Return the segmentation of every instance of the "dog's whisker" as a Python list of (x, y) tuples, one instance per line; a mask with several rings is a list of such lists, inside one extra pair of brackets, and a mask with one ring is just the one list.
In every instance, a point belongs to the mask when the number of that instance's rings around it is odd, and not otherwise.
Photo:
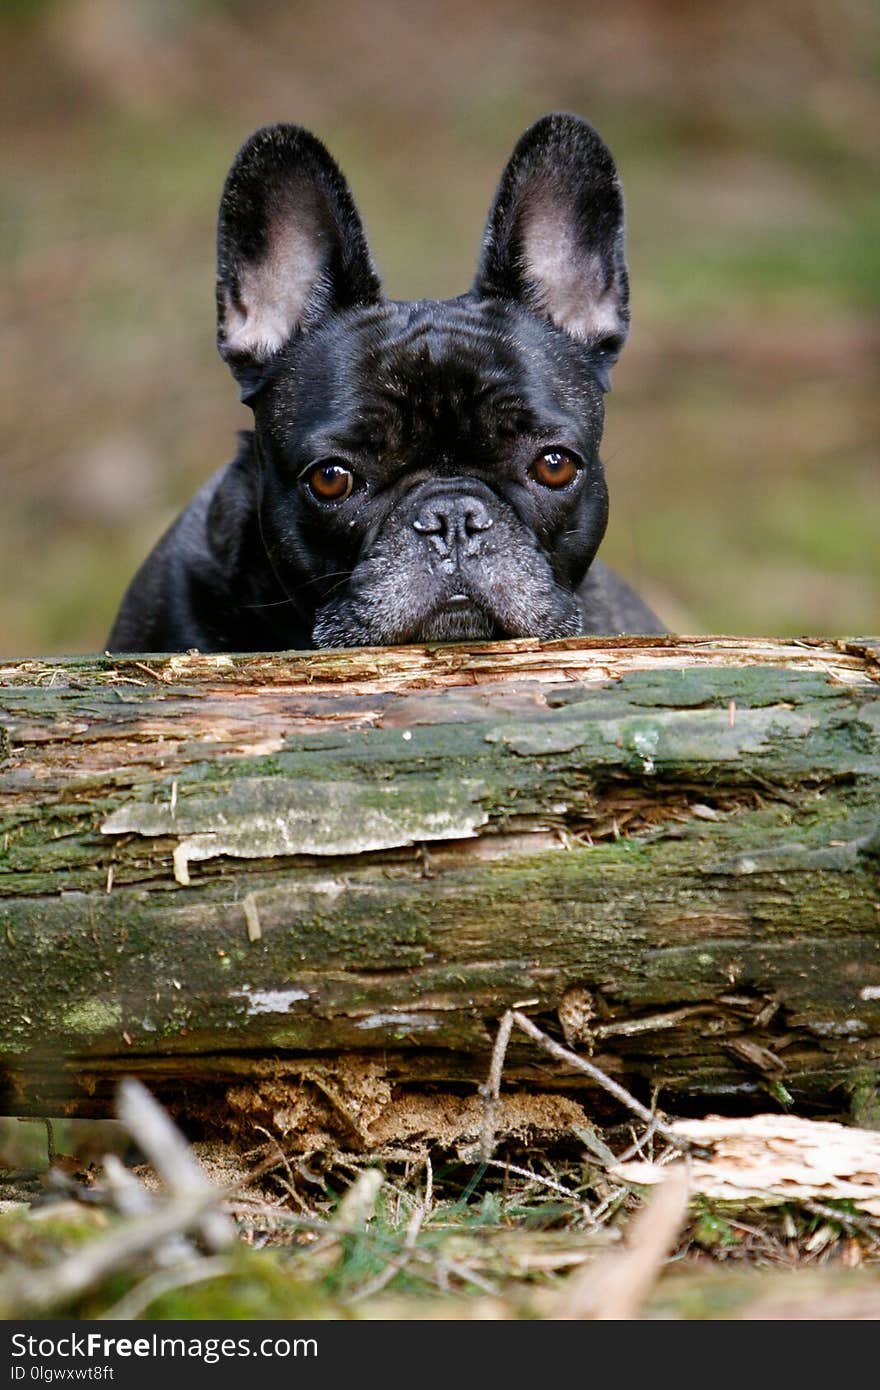
[(238, 605), (243, 611), (252, 611), (291, 606), (292, 599), (286, 597), (282, 599), (264, 603), (244, 604)]

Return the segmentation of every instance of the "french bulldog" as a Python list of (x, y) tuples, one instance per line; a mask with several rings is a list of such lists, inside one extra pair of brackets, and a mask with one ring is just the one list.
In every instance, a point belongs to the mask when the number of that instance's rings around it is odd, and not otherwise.
[(596, 131), (576, 115), (551, 113), (524, 132), (503, 172), (486, 227), (472, 289), (452, 300), (393, 301), (384, 297), (349, 186), (326, 149), (309, 131), (285, 123), (258, 130), (243, 146), (228, 173), (218, 213), (217, 343), (255, 417), (234, 461), (212, 476), (151, 552), (129, 586), (107, 643), (110, 652), (270, 650), (664, 631), (657, 618), (629, 587), (594, 559), (607, 525), (608, 494), (599, 452), (611, 368), (626, 341), (629, 319), (623, 200), (614, 160)]

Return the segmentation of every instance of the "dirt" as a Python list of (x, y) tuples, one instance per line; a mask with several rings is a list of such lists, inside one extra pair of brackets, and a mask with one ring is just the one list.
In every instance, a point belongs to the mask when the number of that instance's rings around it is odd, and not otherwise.
[[(391, 1086), (379, 1062), (355, 1058), (334, 1061), (332, 1069), (310, 1064), (297, 1078), (267, 1078), (226, 1090), (226, 1110), (219, 1114), (216, 1106), (197, 1117), (207, 1128), (235, 1145), (259, 1143), (269, 1134), (282, 1142), (287, 1153), (305, 1154), (339, 1147), (364, 1153), (400, 1146), (435, 1145), (445, 1149), (469, 1150), (479, 1139), (484, 1106), (479, 1095), (459, 1095), (449, 1091), (420, 1091)], [(496, 1138), (553, 1140), (590, 1125), (585, 1112), (575, 1100), (549, 1093), (535, 1092), (500, 1096), (495, 1115)]]

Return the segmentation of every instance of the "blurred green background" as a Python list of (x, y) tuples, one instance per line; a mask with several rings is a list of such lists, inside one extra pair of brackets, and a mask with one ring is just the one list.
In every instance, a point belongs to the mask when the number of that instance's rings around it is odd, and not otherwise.
[(4, 61), (0, 222), (3, 369), (0, 373), (0, 656), (101, 650), (124, 585), (153, 542), (202, 479), (234, 453), (235, 431), (250, 419), (213, 347), (213, 243), (216, 208), (225, 172), (239, 144), (259, 124), (288, 119), (315, 129), (350, 178), (392, 297), (451, 296), (470, 283), (483, 222), (501, 168), (522, 128), (549, 109), (576, 110), (599, 127), (619, 161), (628, 203), (634, 329), (609, 399), (604, 451), (613, 509), (602, 556), (636, 584), (672, 627), (684, 632), (856, 634), (880, 630), (880, 471), (877, 454), (880, 263), (880, 12), (874, 0), (747, 0), (734, 6), (690, 0), (606, 0), (585, 4), (395, 0), (254, 0), (6, 0), (0, 24)]

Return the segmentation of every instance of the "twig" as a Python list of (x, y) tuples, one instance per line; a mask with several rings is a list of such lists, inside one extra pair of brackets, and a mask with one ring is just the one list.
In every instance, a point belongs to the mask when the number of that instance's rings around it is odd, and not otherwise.
[(178, 1264), (173, 1269), (157, 1271), (145, 1278), (107, 1311), (98, 1315), (99, 1320), (127, 1320), (139, 1318), (147, 1307), (156, 1299), (167, 1292), (220, 1277), (231, 1272), (234, 1266), (230, 1258), (226, 1256), (201, 1257), (188, 1264)]
[[(194, 1157), (186, 1141), (144, 1085), (133, 1078), (124, 1078), (118, 1089), (116, 1107), (118, 1117), (175, 1196), (210, 1194), (215, 1204), (221, 1193), (208, 1179)], [(200, 1233), (208, 1246), (214, 1250), (222, 1248), (235, 1239), (234, 1227), (220, 1211), (210, 1209), (212, 1203), (205, 1203), (208, 1209), (200, 1225)]]
[(336, 1211), (328, 1223), (331, 1231), (362, 1231), (374, 1216), (378, 1196), (384, 1182), (384, 1176), (377, 1167), (369, 1167), (362, 1170), (340, 1200)]
[(687, 1164), (679, 1164), (672, 1170), (648, 1203), (632, 1220), (628, 1229), (627, 1250), (610, 1253), (571, 1277), (562, 1296), (548, 1315), (560, 1320), (584, 1319), (605, 1320), (622, 1320), (636, 1317), (683, 1225), (688, 1209), (689, 1177)]
[(525, 1015), (516, 1010), (508, 1010), (512, 1022), (542, 1047), (550, 1055), (572, 1066), (586, 1074), (647, 1123), (669, 1143), (682, 1152), (689, 1152), (692, 1146), (690, 1141), (677, 1134), (623, 1087), (590, 1061), (558, 1043), (541, 1030)]
[(355, 1292), (350, 1301), (353, 1302), (360, 1301), (379, 1292), (411, 1261), (417, 1237), (425, 1215), (425, 1208), (420, 1203), (411, 1213), (406, 1229), (403, 1248), (399, 1254), (389, 1262), (381, 1272)]
[(122, 1162), (116, 1154), (110, 1153), (105, 1156), (103, 1163), (106, 1189), (113, 1206), (122, 1216), (140, 1216), (155, 1208), (155, 1199)]
[(258, 1199), (241, 1199), (233, 1197), (224, 1202), (224, 1211), (237, 1218), (253, 1220), (257, 1216), (273, 1223), (280, 1227), (284, 1226), (321, 1236), (332, 1235), (363, 1234), (363, 1232), (333, 1231), (327, 1220), (290, 1211), (288, 1208), (274, 1205)]
[[(265, 1175), (272, 1172), (277, 1168), (283, 1166), (286, 1171), (291, 1184), (295, 1184), (295, 1177), (290, 1165), (289, 1160), (275, 1137), (268, 1129), (261, 1125), (255, 1124), (253, 1129), (266, 1135), (269, 1142), (268, 1147), (275, 1149), (275, 1154), (270, 1153), (262, 1159), (247, 1173), (243, 1175), (235, 1185), (233, 1190), (237, 1191), (252, 1185)], [(259, 1148), (249, 1152), (254, 1153), (259, 1152)]]
[(352, 1236), (361, 1237), (366, 1233), (370, 1222), (374, 1216), (379, 1193), (384, 1183), (384, 1176), (378, 1168), (372, 1167), (360, 1171), (341, 1199), (334, 1214), (325, 1224), (321, 1240), (312, 1246), (309, 1257), (313, 1263), (328, 1269), (339, 1263), (343, 1257), (345, 1249), (343, 1238)]
[[(278, 1223), (336, 1238), (343, 1237), (356, 1237), (365, 1239), (380, 1250), (394, 1244), (397, 1253), (403, 1249), (402, 1243), (384, 1235), (379, 1237), (361, 1229), (344, 1229), (332, 1227), (329, 1222), (301, 1216), (284, 1208), (277, 1208), (265, 1203), (227, 1202), (227, 1210), (239, 1216), (261, 1215)], [(415, 1247), (410, 1254), (414, 1262), (431, 1265), (433, 1271), (443, 1277), (451, 1274), (465, 1282), (470, 1282), (487, 1294), (498, 1295), (497, 1287), (458, 1262)], [(323, 1253), (317, 1246), (312, 1246), (306, 1257), (310, 1262)]]
[[(154, 1210), (157, 1204), (155, 1196), (145, 1188), (115, 1154), (111, 1153), (105, 1156), (103, 1165), (107, 1192), (112, 1204), (121, 1215), (128, 1217), (142, 1216)], [(184, 1235), (176, 1234), (156, 1248), (154, 1254), (157, 1261), (166, 1267), (194, 1257), (195, 1251), (191, 1242)]]
[(573, 1126), (572, 1131), (603, 1170), (609, 1170), (614, 1168), (619, 1160), (610, 1148), (592, 1130), (579, 1126)]
[(413, 1260), (431, 1265), (433, 1271), (440, 1276), (441, 1287), (448, 1288), (448, 1275), (454, 1275), (463, 1282), (470, 1283), (489, 1295), (497, 1296), (499, 1292), (498, 1286), (456, 1260), (438, 1256), (430, 1252), (415, 1248), (412, 1253)]
[(160, 1207), (141, 1217), (133, 1218), (120, 1229), (82, 1247), (53, 1267), (37, 1269), (25, 1268), (18, 1264), (8, 1268), (0, 1281), (0, 1319), (14, 1319), (46, 1311), (77, 1298), (138, 1255), (161, 1244), (171, 1236), (192, 1230), (202, 1225), (209, 1210), (218, 1200), (217, 1188), (210, 1188), (181, 1196), (173, 1195)]
[(423, 1203), (426, 1214), (430, 1215), (433, 1204), (433, 1169), (430, 1156), (425, 1154), (426, 1177), (425, 1180), (425, 1192)]
[(143, 671), (158, 683), (163, 683), (163, 677), (154, 669), (142, 662), (138, 661), (132, 661), (132, 665)]
[(544, 1186), (573, 1201), (588, 1211), (586, 1205), (576, 1192), (555, 1180), (514, 1164), (490, 1158), (480, 1160), (485, 1164), (528, 1179), (537, 1184)]
[(513, 1010), (507, 1010), (501, 1019), (493, 1049), (488, 1079), (480, 1091), (483, 1101), (483, 1108), (480, 1138), (480, 1158), (487, 1161), (494, 1147), (498, 1103), (500, 1099), (500, 1086), (504, 1062), (515, 1015)]
[[(644, 1152), (644, 1147), (653, 1137), (657, 1130), (656, 1116), (649, 1125), (642, 1136), (638, 1137), (634, 1136), (633, 1143), (619, 1156), (615, 1160), (615, 1166), (627, 1161)], [(634, 1134), (632, 1127), (629, 1131)]]
[(792, 1198), (792, 1204), (801, 1206), (810, 1213), (839, 1224), (851, 1232), (857, 1232), (867, 1237), (871, 1242), (872, 1246), (876, 1248), (880, 1234), (877, 1218), (873, 1218), (853, 1212), (849, 1212), (824, 1202), (804, 1197)]

